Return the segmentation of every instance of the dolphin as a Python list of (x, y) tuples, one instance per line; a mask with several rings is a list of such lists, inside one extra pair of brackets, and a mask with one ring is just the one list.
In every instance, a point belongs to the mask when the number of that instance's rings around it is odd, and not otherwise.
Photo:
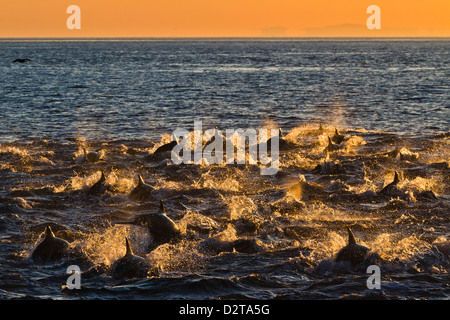
[[(279, 150), (284, 150), (284, 151), (292, 147), (292, 144), (290, 143), (285, 139), (281, 129), (280, 127), (278, 132), (279, 146)], [(267, 151), (271, 151), (272, 143), (272, 137), (266, 141), (267, 149)]]
[[(211, 144), (215, 142), (216, 138), (222, 140), (222, 150), (223, 154), (226, 150), (227, 148), (227, 139), (219, 130), (217, 126), (214, 129), (214, 135), (211, 136), (208, 141), (207, 140), (203, 147), (203, 153), (207, 147)], [(220, 152), (218, 150), (214, 150), (214, 153)]]
[(45, 232), (45, 236), (44, 240), (39, 243), (32, 253), (31, 257), (34, 261), (43, 263), (56, 261), (68, 256), (68, 249), (70, 244), (65, 240), (56, 237), (50, 227), (51, 226), (47, 226)]
[(224, 252), (229, 252), (227, 253), (235, 252), (251, 254), (263, 251), (263, 247), (261, 246), (260, 241), (254, 238), (244, 238), (231, 241), (220, 240), (215, 238), (214, 236), (203, 241), (199, 245), (200, 249), (207, 252), (211, 252), (217, 254)]
[(324, 161), (316, 166), (313, 170), (314, 172), (324, 174), (336, 174), (345, 173), (345, 168), (339, 163), (334, 162), (330, 161)]
[(317, 183), (313, 182), (308, 182), (304, 176), (300, 174), (298, 183), (296, 183), (288, 187), (288, 191), (291, 196), (295, 199), (304, 201), (311, 200), (315, 201), (319, 199), (328, 198), (329, 194), (324, 190), (324, 187)]
[(319, 132), (323, 132), (324, 131), (324, 127), (323, 129), (322, 123), (319, 124), (319, 129), (318, 130)]
[(348, 240), (348, 244), (339, 251), (336, 256), (335, 260), (336, 262), (343, 261), (348, 261), (354, 266), (359, 264), (363, 262), (368, 253), (369, 253), (370, 249), (364, 246), (357, 244), (354, 236), (352, 232), (349, 227), (347, 227), (348, 235), (349, 236)]
[(100, 195), (105, 192), (107, 188), (105, 183), (106, 179), (103, 171), (101, 171), (101, 178), (89, 189), (88, 194), (89, 195)]
[(330, 152), (339, 150), (340, 149), (339, 145), (333, 143), (330, 137), (328, 135), (328, 145), (325, 149), (325, 150)]
[(343, 141), (345, 137), (344, 136), (344, 135), (339, 134), (338, 130), (337, 129), (336, 127), (335, 129), (335, 133), (333, 137), (331, 139), (334, 143), (339, 144), (341, 144)]
[(155, 188), (147, 184), (146, 184), (141, 175), (138, 175), (138, 184), (130, 193), (129, 197), (134, 200), (138, 201), (142, 201), (147, 199), (155, 189)]
[(152, 237), (153, 242), (151, 247), (155, 247), (161, 244), (177, 240), (181, 237), (182, 232), (181, 231), (174, 221), (167, 216), (166, 213), (163, 201), (160, 199), (160, 207), (158, 212), (154, 212), (138, 216), (135, 220), (130, 223), (118, 223), (121, 224), (131, 224), (140, 226), (147, 227)]
[(438, 199), (434, 192), (430, 190), (426, 190), (418, 193), (414, 193), (416, 200), (421, 201), (434, 201), (438, 200)]
[(168, 143), (161, 146), (157, 148), (153, 154), (156, 155), (170, 151), (178, 144), (176, 141), (172, 141)]
[(114, 263), (111, 268), (112, 270), (112, 276), (114, 279), (133, 278), (143, 277), (147, 276), (148, 272), (148, 267), (146, 263), (144, 258), (133, 254), (128, 238), (125, 238), (126, 246), (126, 254), (121, 258)]
[(100, 157), (99, 153), (94, 151), (90, 151), (88, 152), (84, 147), (83, 150), (85, 157), (87, 161), (87, 162), (91, 163), (95, 163), (95, 162), (99, 161)]
[(154, 151), (153, 155), (158, 155), (171, 151), (178, 143), (178, 142), (175, 135), (173, 135), (173, 140), (170, 142), (163, 145), (159, 147)]
[(399, 158), (401, 162), (402, 161), (407, 161), (412, 162), (418, 159), (419, 155), (418, 153), (414, 153), (404, 148), (400, 149), (396, 148), (395, 149), (385, 153), (383, 154), (386, 155), (392, 158)]
[(399, 181), (400, 181), (399, 178), (398, 172), (396, 171), (394, 176), (394, 180), (383, 188), (383, 189), (378, 192), (378, 194), (385, 194), (390, 192), (395, 189)]
[(27, 58), (23, 59), (21, 58), (17, 58), (19, 59), (16, 59), (12, 62), (15, 63), (24, 63), (30, 61), (31, 61), (31, 60)]

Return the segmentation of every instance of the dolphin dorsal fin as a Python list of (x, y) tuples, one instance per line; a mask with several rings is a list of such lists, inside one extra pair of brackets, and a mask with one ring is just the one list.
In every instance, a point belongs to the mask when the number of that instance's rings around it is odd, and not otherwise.
[(330, 137), (328, 135), (328, 141), (329, 145), (332, 145), (332, 141)]
[(138, 185), (146, 184), (145, 183), (145, 182), (140, 174), (139, 176), (138, 174)]
[(350, 228), (348, 227), (347, 226), (348, 236), (348, 244), (356, 244), (356, 240)]
[(395, 183), (395, 184), (399, 182), (400, 180), (399, 181), (399, 176), (397, 171), (395, 171), (395, 173), (393, 183)]
[(126, 254), (124, 255), (133, 255), (133, 252), (130, 245), (128, 238), (127, 237), (125, 238), (126, 242)]
[(55, 236), (50, 226), (47, 226), (45, 232), (45, 238), (54, 238)]
[(106, 181), (106, 178), (103, 170), (102, 169), (101, 174), (100, 181)]
[(280, 138), (284, 137), (283, 136), (281, 128), (279, 128), (279, 133), (278, 131), (279, 137)]
[(338, 136), (339, 136), (339, 133), (337, 128), (335, 128), (335, 135)]
[(178, 137), (174, 134), (172, 134), (172, 140), (176, 142), (178, 145), (179, 143)]
[(166, 213), (164, 204), (163, 200), (160, 200), (160, 209), (159, 209), (161, 213), (165, 214)]

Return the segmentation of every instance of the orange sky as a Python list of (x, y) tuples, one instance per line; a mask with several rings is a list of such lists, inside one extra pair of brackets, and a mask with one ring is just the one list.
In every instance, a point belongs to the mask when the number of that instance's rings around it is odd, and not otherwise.
[[(312, 36), (427, 36), (450, 37), (450, 0), (261, 0), (94, 0), (13, 0), (0, 3), (0, 37), (250, 37), (273, 36), (303, 37)], [(81, 30), (68, 30), (65, 22), (69, 16), (66, 12), (67, 6), (77, 4), (81, 9)], [(367, 30), (366, 21), (369, 16), (366, 12), (367, 7), (374, 4), (381, 8), (381, 30)]]

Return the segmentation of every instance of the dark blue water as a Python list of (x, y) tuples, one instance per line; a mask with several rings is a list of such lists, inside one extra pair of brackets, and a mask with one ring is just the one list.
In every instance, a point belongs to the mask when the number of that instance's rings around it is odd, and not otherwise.
[[(450, 112), (450, 42), (446, 40), (368, 40), (289, 40), (206, 40), (80, 41), (0, 41), (0, 299), (449, 299), (450, 259), (450, 146), (449, 142)], [(162, 141), (177, 128), (192, 129), (195, 120), (201, 120), (205, 128), (236, 129), (240, 128), (281, 127), (291, 147), (281, 154), (279, 172), (273, 176), (261, 176), (259, 165), (173, 165), (169, 157), (152, 155)], [(158, 208), (160, 198), (165, 201), (167, 215), (184, 231), (181, 240), (148, 249), (154, 238), (146, 227), (121, 224)], [(84, 258), (41, 265), (29, 258), (48, 225)], [(112, 279), (112, 265), (125, 254), (125, 236), (129, 239), (134, 253), (145, 258), (146, 264), (158, 269), (160, 274), (126, 279)], [(356, 266), (334, 260), (338, 252), (347, 242), (346, 226), (351, 227), (359, 244), (369, 247), (372, 253)], [(137, 182), (137, 173), (156, 189), (149, 197), (139, 201), (129, 197)], [(82, 290), (68, 290), (66, 268), (73, 263), (81, 266)], [(373, 290), (366, 286), (368, 264), (381, 267), (381, 289)], [(338, 128), (344, 137), (337, 151), (326, 152), (327, 140)], [(100, 171), (105, 172), (107, 189), (94, 197), (87, 192), (100, 177)], [(379, 193), (393, 178), (396, 171), (401, 178), (396, 187), (383, 195)], [(100, 161), (87, 162), (82, 148), (99, 151)], [(14, 64), (15, 58), (27, 58), (32, 61)]]
[[(341, 126), (415, 134), (447, 131), (449, 127), (450, 41), (432, 41), (214, 41), (57, 41), (29, 42), (1, 41), (0, 46), (0, 81), (1, 139), (27, 138), (39, 136), (122, 139), (127, 138), (154, 138), (177, 127), (192, 128), (194, 119), (202, 119), (205, 125), (226, 128), (259, 127), (267, 117), (285, 129), (313, 121), (333, 121), (338, 115)], [(33, 61), (23, 64), (10, 62), (17, 58), (28, 58)]]

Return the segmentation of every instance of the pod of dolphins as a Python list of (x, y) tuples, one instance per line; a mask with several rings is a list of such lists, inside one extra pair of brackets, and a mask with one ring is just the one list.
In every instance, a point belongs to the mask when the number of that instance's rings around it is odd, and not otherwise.
[[(130, 224), (148, 228), (152, 240), (150, 250), (162, 244), (175, 242), (183, 239), (183, 233), (177, 224), (166, 215), (164, 203), (161, 199), (159, 210), (138, 216), (131, 222), (120, 222), (116, 224)], [(37, 263), (50, 263), (69, 257), (70, 243), (55, 236), (50, 226), (46, 226), (44, 239), (37, 245), (31, 255), (31, 259)], [(111, 266), (111, 274), (114, 279), (142, 277), (149, 275), (158, 275), (157, 271), (150, 269), (143, 258), (133, 254), (128, 238), (125, 239), (126, 254)], [(230, 252), (235, 251), (247, 253), (259, 252), (260, 248), (256, 240), (242, 239), (231, 241), (221, 241), (212, 237), (200, 243), (202, 248), (216, 252)], [(351, 229), (347, 225), (348, 244), (339, 250), (334, 258), (334, 262), (347, 262), (354, 266), (362, 263), (372, 250), (357, 243)], [(145, 182), (141, 175), (137, 175), (138, 185), (129, 193), (129, 198), (138, 201), (148, 200), (156, 189)], [(88, 196), (99, 196), (107, 190), (106, 177), (102, 170), (100, 179), (87, 190)], [(336, 130), (333, 137), (328, 137), (328, 145), (324, 151), (331, 152), (338, 150), (345, 137)], [(395, 172), (393, 181), (379, 191), (379, 195), (390, 193), (400, 181), (398, 172)], [(162, 146), (155, 151), (155, 155), (170, 151), (178, 142), (174, 140)], [(83, 150), (87, 161), (91, 163), (99, 161), (99, 153)], [(283, 137), (280, 129), (280, 144), (283, 148), (288, 147), (288, 143)], [(322, 125), (318, 130), (323, 130)], [(321, 167), (319, 171), (325, 169)]]

